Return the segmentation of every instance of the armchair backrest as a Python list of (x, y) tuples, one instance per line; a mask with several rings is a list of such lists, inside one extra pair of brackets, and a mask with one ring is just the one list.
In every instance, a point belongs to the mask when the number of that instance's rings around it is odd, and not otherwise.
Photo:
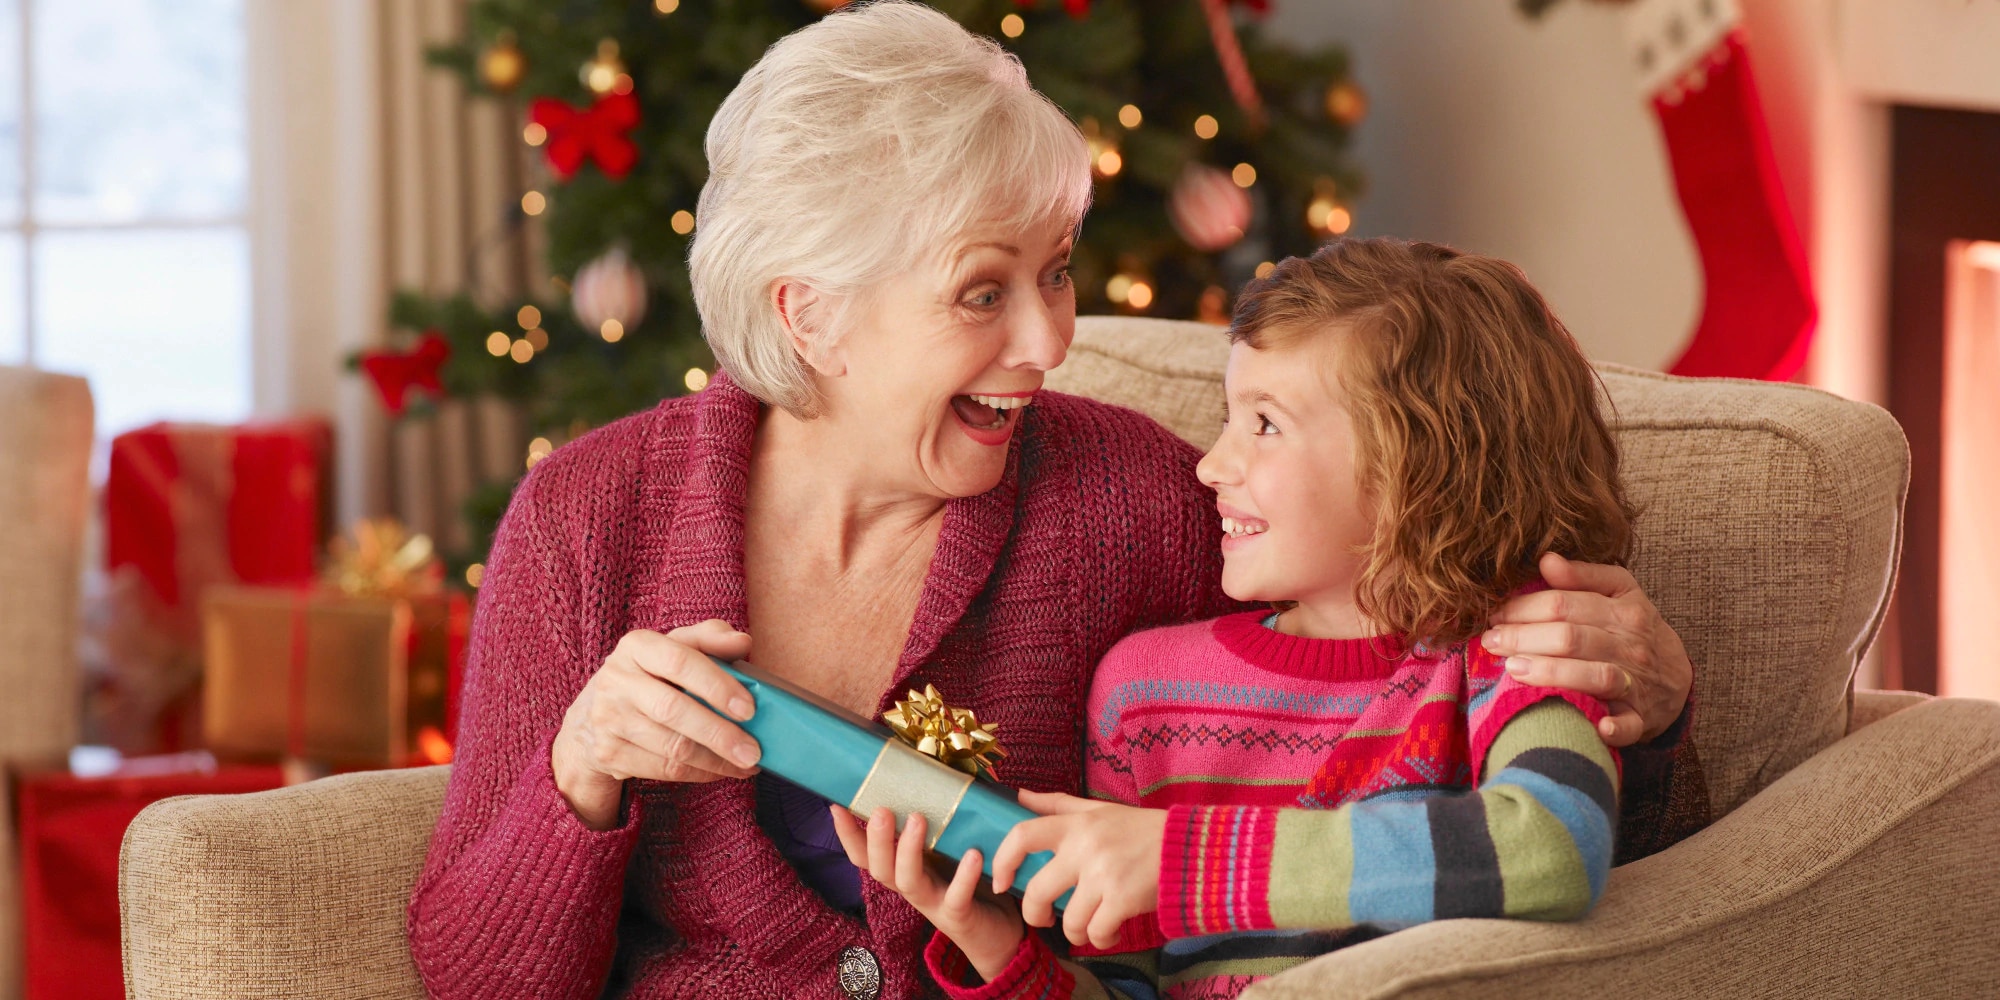
[[(76, 644), (77, 599), (89, 499), (88, 468), (93, 432), (92, 400), (84, 379), (0, 365), (0, 693), (0, 761), (54, 758), (74, 744), (78, 730)], [(0, 774), (0, 998), (16, 996), (20, 986), (19, 895), (8, 788)]]
[[(1601, 365), (1628, 494), (1640, 510), (1634, 575), (1682, 638), (1696, 667), (1694, 728), (1717, 818), (1846, 733), (1851, 678), (1882, 622), (1899, 556), (1910, 459), (1900, 428), (1884, 410), (1798, 385), (1719, 379), (1687, 379)], [(1124, 317), (1080, 317), (1069, 359), (1047, 379), (1047, 387), (1138, 409), (1203, 449), (1219, 434), (1226, 341), (1219, 328), (1195, 323)]]

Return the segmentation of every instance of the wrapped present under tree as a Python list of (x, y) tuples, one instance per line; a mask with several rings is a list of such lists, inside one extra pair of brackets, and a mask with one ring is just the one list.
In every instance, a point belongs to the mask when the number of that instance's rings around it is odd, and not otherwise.
[(426, 537), (406, 535), (394, 522), (364, 522), (348, 537), (336, 541), (323, 584), (316, 588), (214, 587), (206, 593), (203, 608), (205, 639), (204, 730), (206, 745), (216, 753), (257, 757), (286, 756), (349, 766), (396, 766), (449, 762), (455, 733), (456, 695), (470, 615), (466, 598), (440, 588), (439, 567)]
[(104, 493), (106, 576), (87, 594), (82, 665), (85, 683), (84, 742), (111, 745), (135, 755), (190, 747), (199, 730), (200, 594), (208, 586), (230, 584), (297, 585), (311, 581), (326, 532), (331, 432), (324, 420), (303, 419), (231, 426), (156, 423), (113, 438)]

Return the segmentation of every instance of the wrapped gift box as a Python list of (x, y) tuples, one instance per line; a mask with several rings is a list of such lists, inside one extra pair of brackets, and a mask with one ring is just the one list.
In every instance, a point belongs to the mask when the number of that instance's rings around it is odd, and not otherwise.
[(209, 586), (235, 583), (294, 585), (311, 581), (327, 530), (326, 486), (332, 433), (325, 422), (311, 419), (236, 426), (157, 423), (113, 438), (105, 487), (105, 578), (92, 584), (84, 606), (85, 739), (136, 754), (190, 748), (199, 737), (200, 593)]
[[(742, 683), (755, 700), (755, 713), (740, 726), (761, 744), (759, 766), (825, 798), (844, 805), (864, 819), (880, 806), (888, 806), (896, 816), (899, 831), (909, 815), (924, 814), (932, 850), (956, 859), (977, 847), (987, 875), (992, 875), (992, 857), (1007, 833), (1017, 824), (1037, 815), (1018, 803), (1015, 790), (948, 765), (910, 745), (885, 726), (873, 723), (742, 663), (716, 663)], [(1053, 857), (1046, 851), (1028, 855), (1015, 879), (1016, 893)], [(1055, 905), (1062, 907), (1070, 897), (1066, 891)]]
[(113, 438), (105, 489), (107, 570), (132, 567), (168, 609), (191, 608), (205, 585), (229, 582), (286, 586), (311, 580), (327, 529), (325, 494), (332, 432), (324, 421), (310, 419), (236, 426), (155, 423)]
[(396, 598), (350, 596), (337, 591), (229, 586), (210, 588), (204, 598), (205, 666), (203, 724), (206, 746), (218, 754), (255, 757), (279, 755), (314, 759), (347, 766), (393, 767), (448, 762), (455, 724), (458, 678), (469, 621), (468, 601), (457, 593)]
[(276, 789), (282, 782), (278, 767), (218, 766), (208, 754), (182, 754), (169, 757), (133, 759), (108, 777), (75, 777), (65, 768), (16, 768), (12, 776), (19, 833), (25, 954), (25, 997), (30, 1000), (121, 1000), (125, 995), (121, 972), (117, 862), (125, 829), (141, 810), (158, 799), (187, 794), (228, 794)]

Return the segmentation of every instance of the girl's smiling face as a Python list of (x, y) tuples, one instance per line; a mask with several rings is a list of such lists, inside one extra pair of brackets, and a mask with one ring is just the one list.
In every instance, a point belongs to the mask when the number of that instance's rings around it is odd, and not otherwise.
[(1322, 637), (1374, 635), (1353, 604), (1355, 587), (1374, 528), (1372, 513), (1360, 487), (1355, 434), (1336, 373), (1342, 332), (1327, 332), (1261, 351), (1241, 342), (1231, 348), (1227, 371), (1224, 432), (1196, 468), (1201, 481), (1218, 492), (1218, 511), (1225, 531), (1223, 589), (1238, 601), (1299, 601), (1294, 631)]

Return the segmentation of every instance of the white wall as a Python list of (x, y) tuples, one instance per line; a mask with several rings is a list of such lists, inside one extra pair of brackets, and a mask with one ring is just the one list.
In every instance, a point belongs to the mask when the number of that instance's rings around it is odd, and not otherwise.
[(1266, 30), (1303, 41), (1345, 42), (1372, 106), (1354, 149), (1371, 185), (1356, 211), (1354, 233), (1432, 239), (1511, 260), (1525, 268), (1593, 358), (1659, 368), (1675, 359), (1699, 317), (1701, 282), (1695, 252), (1678, 207), (1658, 130), (1627, 60), (1621, 9), (1568, 0), (1537, 23), (1521, 16), (1510, 0), (1286, 0), (1275, 5)]

